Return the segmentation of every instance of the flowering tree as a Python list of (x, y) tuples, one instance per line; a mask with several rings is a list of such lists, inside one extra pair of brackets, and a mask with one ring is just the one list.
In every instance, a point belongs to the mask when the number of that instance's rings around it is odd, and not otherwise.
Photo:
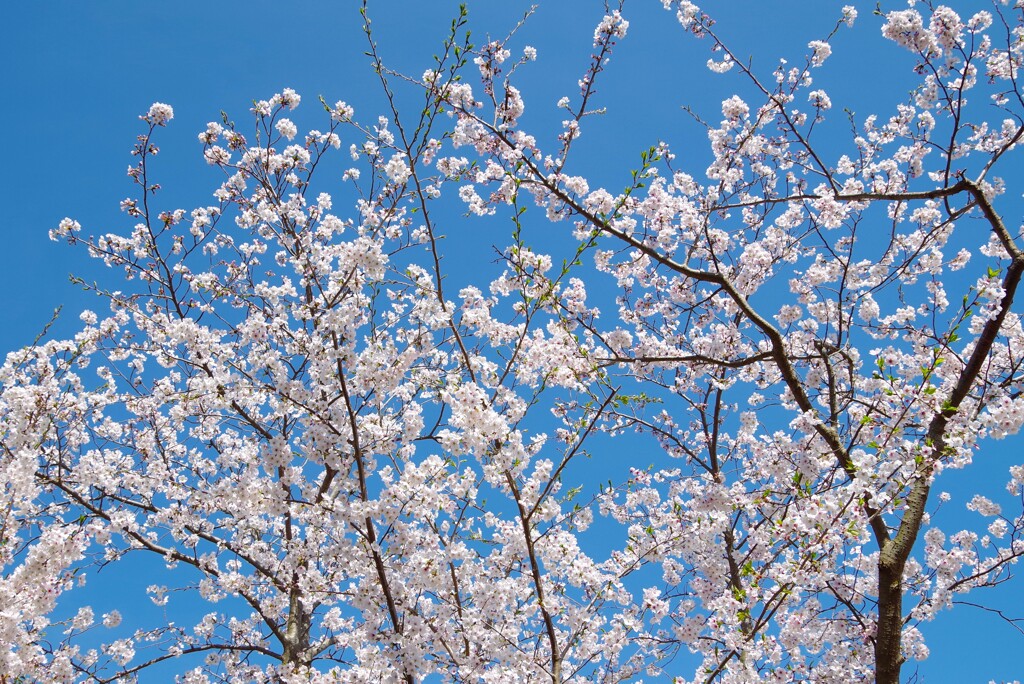
[[(810, 44), (805, 62), (761, 75), (718, 38), (711, 18), (686, 0), (663, 0), (686, 32), (709, 41), (712, 71), (729, 72), (746, 94), (723, 101), (719, 124), (693, 116), (710, 141), (710, 166), (682, 169), (667, 142), (646, 150), (619, 190), (593, 188), (571, 154), (596, 109), (596, 85), (629, 25), (622, 4), (608, 8), (594, 31), (592, 59), (576, 97), (559, 101), (567, 119), (550, 140), (521, 126), (525, 98), (518, 79), (538, 54), (509, 37), (472, 47), (460, 13), (434, 66), (413, 80), (386, 69), (367, 26), (371, 58), (392, 111), (364, 126), (347, 103), (323, 104), (322, 124), (302, 137), (292, 118), (301, 96), (290, 89), (253, 104), (254, 126), (212, 121), (199, 136), (205, 161), (224, 173), (210, 205), (161, 211), (152, 169), (157, 133), (174, 118), (167, 104), (149, 108), (129, 173), (138, 195), (121, 203), (132, 229), (93, 237), (68, 218), (51, 235), (82, 247), (123, 277), (117, 289), (94, 286), (108, 310), (85, 313), (74, 339), (44, 340), (10, 355), (2, 368), (0, 586), (10, 602), (0, 613), (2, 681), (126, 681), (158, 668), (187, 682), (582, 681), (899, 681), (904, 661), (928, 656), (918, 626), (966, 592), (1002, 581), (1024, 548), (1021, 512), (1003, 514), (1000, 497), (1021, 506), (1024, 465), (1010, 467), (1007, 482), (972, 482), (971, 517), (944, 531), (931, 518), (944, 499), (931, 489), (1024, 422), (1024, 331), (1012, 305), (1024, 267), (1019, 220), (1004, 217), (1004, 179), (1024, 127), (1024, 101), (1017, 80), (1024, 50), (1024, 7), (1003, 5), (965, 18), (947, 6), (886, 13), (882, 34), (907, 49), (920, 84), (906, 103), (851, 122), (850, 136), (817, 141), (833, 105), (813, 80), (831, 53), (830, 40), (858, 15), (845, 7), (832, 34)], [(509, 215), (515, 227), (492, 279), (446, 268), (438, 215), (451, 195), (468, 215)], [(136, 571), (152, 572), (153, 621), (99, 612), (78, 598), (97, 572)], [(344, 145), (354, 163), (344, 174), (355, 208), (338, 209), (319, 176)], [(550, 242), (530, 246), (539, 222)]]

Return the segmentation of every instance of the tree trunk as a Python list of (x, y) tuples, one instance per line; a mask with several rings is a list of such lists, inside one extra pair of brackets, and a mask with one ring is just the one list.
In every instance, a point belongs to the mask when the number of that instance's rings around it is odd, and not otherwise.
[(291, 665), (299, 666), (308, 664), (306, 660), (309, 647), (310, 618), (300, 599), (298, 590), (292, 590), (289, 600), (289, 611), (284, 633), (282, 665), (286, 666)]
[(878, 581), (879, 611), (875, 647), (876, 684), (899, 684), (902, 660), (901, 641), (903, 620), (902, 609), (903, 587), (902, 579), (904, 563), (900, 561), (888, 562), (887, 554), (881, 553), (878, 567)]

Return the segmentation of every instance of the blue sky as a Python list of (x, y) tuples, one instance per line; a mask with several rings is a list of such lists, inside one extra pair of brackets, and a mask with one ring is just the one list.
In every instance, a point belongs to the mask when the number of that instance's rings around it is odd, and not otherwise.
[[(0, 110), (0, 130), (7, 131), (8, 162), (0, 166), (0, 192), (5, 210), (0, 218), (0, 291), (7, 293), (0, 317), (0, 348), (7, 350), (29, 343), (60, 304), (66, 308), (54, 331), (63, 335), (76, 329), (78, 312), (95, 301), (68, 282), (69, 272), (117, 285), (112, 274), (97, 270), (82, 252), (48, 240), (46, 232), (67, 215), (81, 221), (87, 233), (125, 230), (131, 224), (117, 203), (134, 191), (125, 175), (135, 135), (143, 131), (137, 118), (154, 100), (172, 104), (177, 116), (169, 129), (160, 133), (157, 173), (167, 208), (206, 204), (218, 176), (202, 162), (195, 135), (224, 109), (237, 120), (246, 119), (250, 102), (291, 86), (304, 96), (304, 121), (314, 122), (317, 95), (354, 104), (359, 119), (370, 122), (384, 107), (367, 58), (357, 3), (347, 0), (140, 2), (136, 0), (49, 0), (8, 3), (0, 33), (1, 80), (9, 100)], [(610, 107), (609, 115), (591, 125), (577, 160), (596, 184), (618, 187), (643, 150), (663, 138), (672, 141), (679, 156), (694, 155), (690, 169), (699, 172), (707, 155), (706, 142), (680, 108), (688, 104), (717, 121), (719, 102), (742, 86), (737, 79), (711, 75), (704, 66), (709, 45), (689, 39), (655, 0), (630, 0), (624, 14), (632, 24), (599, 88), (599, 105)], [(540, 58), (524, 75), (528, 111), (524, 126), (551, 130), (561, 117), (553, 105), (561, 95), (572, 95), (587, 63), (594, 26), (603, 12), (601, 3), (593, 0), (542, 0), (518, 42), (537, 46)], [(887, 116), (909, 87), (910, 56), (879, 38), (880, 18), (870, 15), (875, 3), (857, 3), (861, 16), (854, 31), (842, 31), (833, 44), (835, 52), (823, 74), (836, 107)], [(810, 0), (774, 2), (738, 0), (706, 7), (719, 21), (720, 34), (733, 46), (743, 45), (766, 76), (779, 58), (801, 59), (808, 41), (826, 36), (838, 18), (842, 4)], [(1004, 623), (979, 611), (961, 609), (925, 626), (933, 657), (919, 668), (925, 682), (1012, 680), (1024, 638)], [(371, 2), (370, 9), (382, 53), (392, 67), (418, 76), (430, 63), (459, 4), (448, 0)], [(505, 34), (530, 6), (529, 2), (478, 0), (468, 3), (475, 44)], [(1001, 594), (1024, 615), (1024, 602), (1004, 587)], [(450, 231), (476, 230), (453, 224)], [(989, 448), (1013, 448), (1006, 442)]]

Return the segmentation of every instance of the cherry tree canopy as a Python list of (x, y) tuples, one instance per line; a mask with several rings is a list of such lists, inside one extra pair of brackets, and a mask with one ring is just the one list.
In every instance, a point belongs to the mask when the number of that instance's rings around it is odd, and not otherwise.
[[(219, 173), (219, 183), (187, 209), (163, 205), (158, 150), (175, 110), (157, 101), (143, 114), (129, 175), (136, 194), (122, 202), (124, 226), (102, 233), (68, 217), (50, 232), (108, 267), (73, 337), (47, 336), (8, 355), (0, 374), (0, 592), (0, 682), (133, 681), (171, 672), (183, 682), (608, 682), (901, 681), (929, 652), (920, 627), (967, 595), (1007, 580), (1024, 547), (1024, 464), (1006, 462), (996, 479), (962, 482), (968, 514), (940, 519), (937, 480), (961, 482), (965, 467), (992, 453), (1024, 423), (1024, 335), (1015, 299), (1024, 267), (1017, 144), (1024, 133), (1024, 4), (919, 6), (883, 12), (873, 27), (851, 6), (835, 10), (834, 29), (807, 45), (800, 62), (756, 63), (719, 37), (713, 18), (687, 0), (662, 0), (680, 41), (703, 39), (710, 69), (736, 88), (718, 107), (686, 110), (707, 149), (683, 152), (656, 129), (634, 168), (591, 170), (573, 155), (605, 110), (642, 104), (601, 100), (601, 79), (614, 78), (615, 50), (632, 36), (625, 2), (607, 4), (596, 17), (589, 61), (575, 91), (553, 104), (532, 101), (523, 75), (544, 66), (545, 55), (519, 39), (520, 23), (480, 41), (460, 10), (432, 62), (413, 74), (391, 70), (364, 13), (371, 82), (384, 94), (387, 110), (364, 118), (347, 103), (282, 89), (244, 113), (219, 115), (198, 133), (201, 160)], [(902, 49), (914, 91), (870, 114), (845, 113), (821, 76), (846, 34), (877, 29)], [(109, 575), (150, 575), (149, 608), (95, 608), (89, 588)], [(479, 225), (479, 243), (455, 245), (444, 235), (452, 223)], [(525, 103), (559, 112), (556, 128), (529, 126)]]

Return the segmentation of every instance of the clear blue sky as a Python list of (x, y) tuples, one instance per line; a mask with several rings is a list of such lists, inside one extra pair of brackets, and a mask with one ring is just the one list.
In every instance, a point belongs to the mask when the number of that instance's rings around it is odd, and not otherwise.
[[(0, 195), (5, 210), (0, 217), (0, 287), (6, 305), (0, 311), (0, 349), (5, 351), (30, 342), (59, 304), (66, 307), (57, 333), (74, 331), (79, 310), (96, 303), (68, 283), (68, 272), (115, 281), (91, 265), (82, 252), (48, 241), (47, 231), (66, 215), (81, 221), (87, 233), (125, 230), (131, 223), (118, 209), (118, 201), (134, 192), (125, 175), (135, 134), (142, 132), (137, 118), (154, 100), (172, 104), (176, 115), (170, 128), (160, 134), (159, 178), (167, 208), (206, 205), (217, 176), (203, 164), (195, 135), (224, 109), (237, 120), (246, 119), (250, 102), (292, 86), (305, 98), (297, 119), (315, 122), (316, 96), (351, 102), (364, 122), (384, 111), (367, 58), (357, 2), (346, 0), (245, 1), (26, 0), (7, 2), (0, 32), (1, 81), (7, 98), (0, 115), (8, 161), (0, 166)], [(714, 76), (705, 69), (708, 45), (688, 38), (656, 0), (630, 0), (624, 14), (632, 24), (600, 86), (599, 105), (610, 107), (609, 115), (591, 128), (579, 159), (594, 184), (620, 187), (642, 150), (664, 138), (695, 158), (690, 171), (703, 170), (707, 142), (679, 107), (687, 104), (717, 120), (719, 102), (741, 87), (737, 78)], [(539, 62), (527, 73), (527, 128), (561, 120), (553, 105), (561, 95), (572, 95), (587, 62), (594, 27), (603, 12), (602, 3), (594, 0), (537, 0), (541, 5), (520, 39), (539, 48)], [(831, 88), (837, 121), (843, 107), (887, 116), (909, 88), (910, 55), (879, 39), (880, 18), (871, 15), (875, 2), (856, 2), (861, 15), (854, 31), (842, 31), (833, 45), (835, 52), (821, 76)], [(998, 619), (969, 608), (956, 610), (925, 626), (933, 657), (918, 670), (924, 682), (989, 681), (1019, 677), (1024, 638)], [(740, 0), (706, 4), (730, 45), (743, 47), (766, 76), (779, 58), (800, 59), (809, 40), (825, 37), (838, 17), (842, 2)], [(379, 1), (369, 4), (382, 53), (393, 67), (417, 75), (427, 68), (459, 3), (447, 0)], [(468, 3), (477, 45), (489, 34), (501, 37), (530, 6), (529, 2), (480, 0)], [(1020, 591), (1004, 590), (1004, 604), (1014, 616), (1024, 616)], [(993, 603), (994, 593), (975, 597)], [(1007, 442), (989, 449), (1010, 449)]]

